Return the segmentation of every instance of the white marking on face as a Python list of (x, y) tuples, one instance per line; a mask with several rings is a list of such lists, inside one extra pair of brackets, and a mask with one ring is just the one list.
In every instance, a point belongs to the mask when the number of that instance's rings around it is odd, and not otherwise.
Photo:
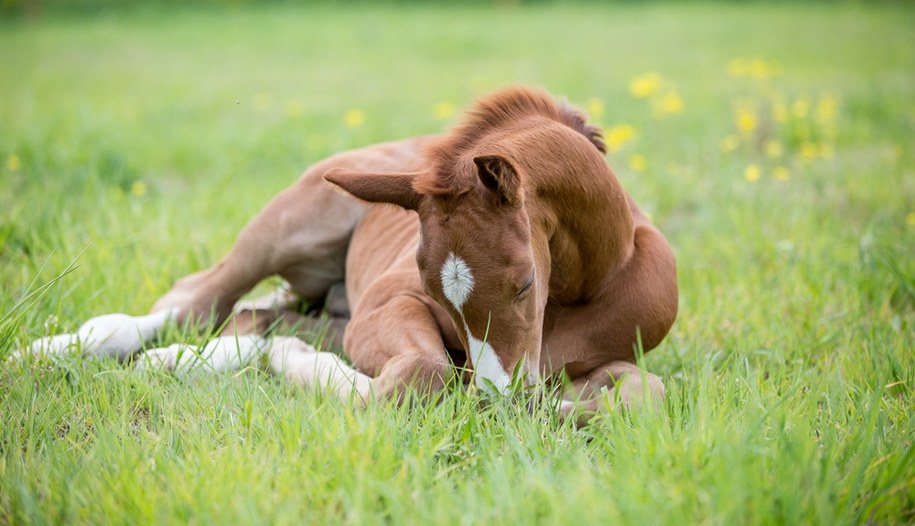
[[(468, 345), (471, 362), (474, 370), (474, 380), (477, 387), (486, 392), (490, 392), (494, 389), (501, 394), (506, 394), (512, 378), (506, 372), (492, 346), (488, 343), (477, 339), (473, 336), (464, 320), (464, 327)], [(441, 270), (441, 277), (444, 294), (458, 312), (463, 320), (464, 316), (463, 307), (474, 287), (474, 280), (473, 275), (469, 267), (463, 259), (450, 252)]]
[(505, 394), (511, 382), (511, 378), (506, 372), (492, 346), (487, 342), (483, 342), (473, 337), (465, 323), (465, 327), (474, 373), (474, 380), (477, 387), (488, 392), (494, 389), (500, 394)]
[(463, 315), (463, 306), (472, 291), (474, 284), (474, 279), (471, 271), (464, 260), (450, 252), (441, 270), (441, 277), (443, 289), (446, 298), (450, 301), (457, 311)]

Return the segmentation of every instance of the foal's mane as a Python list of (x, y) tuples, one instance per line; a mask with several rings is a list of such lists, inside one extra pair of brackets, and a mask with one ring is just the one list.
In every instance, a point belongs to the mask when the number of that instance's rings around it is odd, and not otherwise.
[(430, 147), (426, 153), (432, 169), (415, 180), (413, 189), (423, 194), (437, 196), (460, 194), (467, 189), (461, 187), (457, 169), (458, 159), (492, 132), (509, 127), (527, 118), (538, 116), (553, 120), (569, 127), (587, 138), (601, 154), (607, 152), (600, 129), (587, 123), (584, 113), (564, 101), (557, 101), (545, 91), (526, 87), (516, 86), (500, 90), (478, 101), (465, 115), (464, 120), (443, 139)]

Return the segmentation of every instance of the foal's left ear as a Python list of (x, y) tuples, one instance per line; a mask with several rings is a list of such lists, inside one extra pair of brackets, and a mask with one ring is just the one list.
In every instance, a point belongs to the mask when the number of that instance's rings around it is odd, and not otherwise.
[(512, 164), (503, 157), (495, 155), (476, 156), (473, 160), (477, 168), (479, 178), (485, 187), (496, 193), (502, 203), (514, 206), (519, 206), (521, 202), (521, 184), (519, 175)]
[(420, 173), (366, 173), (337, 168), (329, 171), (324, 175), (324, 179), (334, 184), (356, 197), (369, 202), (394, 204), (406, 209), (414, 210), (418, 208), (421, 197), (413, 188), (413, 181)]

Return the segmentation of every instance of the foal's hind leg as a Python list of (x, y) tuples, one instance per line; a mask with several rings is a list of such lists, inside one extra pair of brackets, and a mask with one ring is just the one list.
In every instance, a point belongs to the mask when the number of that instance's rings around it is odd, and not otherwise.
[(212, 267), (179, 280), (171, 290), (155, 303), (153, 312), (174, 306), (180, 310), (179, 320), (189, 317), (206, 320), (214, 310), (217, 322), (225, 319), (238, 299), (265, 277), (278, 274), (287, 280), (294, 292), (307, 301), (314, 301), (325, 295), (332, 284), (343, 280), (347, 247), (354, 228), (363, 216), (367, 205), (335, 189), (323, 180), (323, 174), (334, 168), (402, 171), (416, 168), (419, 150), (428, 139), (418, 138), (372, 146), (339, 154), (313, 166), (293, 185), (279, 194), (241, 231), (234, 246), (224, 258)]
[(181, 310), (181, 320), (189, 317), (206, 321), (213, 309), (217, 324), (227, 317), (239, 298), (266, 277), (279, 274), (286, 278), (294, 292), (306, 300), (313, 301), (323, 296), (332, 284), (343, 279), (346, 249), (352, 231), (362, 214), (365, 205), (334, 190), (321, 177), (330, 165), (326, 161), (309, 170), (296, 184), (280, 193), (241, 231), (235, 244), (226, 256), (212, 267), (180, 279), (171, 290), (156, 302), (152, 311), (175, 307)]
[(180, 375), (229, 372), (257, 365), (263, 357), (267, 371), (301, 387), (321, 389), (345, 401), (355, 400), (358, 405), (366, 405), (373, 397), (371, 378), (349, 367), (338, 355), (327, 352), (318, 352), (310, 345), (295, 337), (275, 337), (267, 339), (250, 334), (217, 337), (200, 346), (177, 344), (150, 350), (137, 359), (135, 367), (141, 370), (168, 370)]

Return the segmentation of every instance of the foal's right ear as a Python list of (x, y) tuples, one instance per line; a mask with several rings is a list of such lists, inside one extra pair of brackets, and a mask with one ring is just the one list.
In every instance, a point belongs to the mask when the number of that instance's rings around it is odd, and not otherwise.
[(500, 202), (514, 206), (519, 206), (521, 199), (521, 182), (516, 170), (510, 161), (503, 157), (495, 155), (476, 156), (473, 160), (477, 168), (477, 174), (483, 185), (497, 195)]
[(413, 182), (420, 173), (371, 173), (352, 171), (340, 168), (336, 168), (326, 172), (324, 179), (338, 186), (359, 199), (375, 203), (390, 203), (413, 211), (418, 208), (421, 196), (413, 187)]

